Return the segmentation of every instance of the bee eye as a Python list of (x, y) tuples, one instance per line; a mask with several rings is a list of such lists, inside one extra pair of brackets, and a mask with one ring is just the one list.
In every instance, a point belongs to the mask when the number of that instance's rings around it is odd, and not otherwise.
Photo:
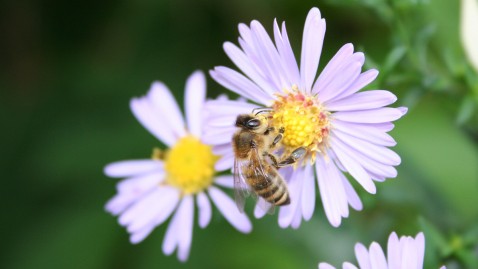
[(261, 123), (260, 120), (256, 119), (252, 119), (246, 122), (246, 127), (249, 128), (254, 129), (260, 126)]

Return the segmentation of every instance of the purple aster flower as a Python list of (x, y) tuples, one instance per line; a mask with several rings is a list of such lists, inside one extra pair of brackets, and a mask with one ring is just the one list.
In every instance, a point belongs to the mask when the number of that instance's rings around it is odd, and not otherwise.
[[(314, 212), (316, 192), (313, 178), (317, 178), (320, 195), (328, 219), (333, 226), (339, 226), (342, 218), (349, 215), (349, 205), (356, 210), (362, 210), (362, 203), (353, 187), (344, 174), (349, 173), (368, 193), (376, 193), (375, 180), (380, 182), (397, 176), (396, 167), (401, 161), (400, 157), (388, 148), (396, 144), (395, 140), (387, 133), (395, 127), (391, 122), (403, 116), (408, 111), (405, 107), (396, 108), (384, 107), (396, 102), (396, 96), (389, 91), (381, 90), (359, 91), (374, 80), (379, 72), (374, 69), (362, 72), (364, 53), (355, 52), (352, 44), (345, 44), (329, 62), (317, 78), (317, 72), (325, 31), (325, 22), (317, 8), (312, 8), (307, 16), (303, 35), (300, 68), (294, 56), (284, 22), (280, 28), (275, 19), (273, 42), (260, 22), (252, 21), (250, 26), (239, 24), (239, 47), (229, 42), (224, 43), (225, 52), (243, 74), (224, 66), (217, 67), (209, 73), (218, 83), (255, 103), (230, 100), (216, 100), (205, 103), (208, 114), (208, 127), (203, 138), (224, 156), (216, 165), (216, 169), (221, 170), (232, 167), (234, 157), (231, 149), (230, 140), (235, 129), (233, 123), (238, 114), (251, 113), (252, 109), (262, 106), (271, 108), (269, 116), (271, 125), (285, 128), (282, 144), (282, 156), (286, 156), (299, 147), (307, 148), (307, 153), (301, 164), (295, 169), (285, 169), (286, 179), (289, 183), (291, 204), (280, 208), (279, 223), (281, 227), (298, 227), (302, 219), (309, 220)], [(256, 211), (256, 217), (262, 216)]]
[(154, 82), (146, 96), (132, 99), (130, 104), (132, 112), (141, 124), (157, 138), (170, 148), (166, 150), (154, 149), (151, 159), (120, 161), (107, 165), (104, 171), (107, 176), (118, 178), (127, 178), (117, 184), (118, 193), (106, 204), (106, 210), (119, 217), (119, 223), (127, 228), (132, 243), (139, 243), (149, 235), (154, 228), (162, 224), (172, 215), (162, 246), (164, 254), (170, 255), (177, 248), (178, 260), (186, 261), (189, 255), (192, 238), (195, 202), (197, 203), (199, 227), (204, 228), (210, 223), (212, 212), (210, 199), (228, 221), (241, 232), (248, 233), (252, 228), (251, 223), (247, 216), (239, 213), (234, 202), (217, 186), (232, 187), (232, 176), (216, 176), (214, 166), (218, 158), (212, 151), (212, 147), (202, 140), (203, 124), (202, 112), (206, 94), (206, 83), (204, 73), (197, 71), (188, 78), (185, 89), (185, 102), (186, 124), (175, 100), (166, 85), (160, 82)]
[[(387, 258), (378, 243), (374, 242), (371, 244), (368, 251), (365, 246), (358, 242), (355, 247), (355, 253), (359, 266), (359, 268), (348, 262), (344, 262), (342, 268), (345, 269), (407, 269), (422, 269), (423, 267), (425, 244), (425, 239), (423, 233), (421, 232), (414, 238), (410, 236), (403, 236), (399, 239), (396, 233), (394, 231), (389, 237), (387, 249)], [(336, 269), (327, 263), (320, 263), (318, 266), (319, 269)], [(440, 269), (447, 269), (443, 265)]]

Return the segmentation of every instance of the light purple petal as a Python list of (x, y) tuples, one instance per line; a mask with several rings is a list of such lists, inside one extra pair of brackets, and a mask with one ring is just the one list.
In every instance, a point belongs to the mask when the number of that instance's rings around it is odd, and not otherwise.
[(333, 150), (343, 166), (364, 188), (367, 192), (374, 194), (376, 193), (376, 188), (369, 174), (364, 170), (362, 166), (361, 166), (347, 154), (346, 147), (339, 143), (337, 143), (337, 140), (332, 140), (331, 142)]
[(250, 221), (245, 214), (240, 213), (234, 201), (226, 195), (226, 194), (216, 187), (211, 186), (207, 189), (212, 200), (216, 206), (222, 214), (228, 221), (228, 222), (238, 230), (244, 233), (249, 233), (252, 229), (252, 225)]
[(364, 123), (382, 123), (387, 122), (394, 121), (402, 117), (403, 113), (400, 109), (395, 108), (383, 107), (385, 108), (372, 109), (368, 110), (356, 111), (351, 111), (337, 112), (332, 114), (334, 119), (341, 120), (349, 122)]
[(255, 84), (241, 74), (234, 70), (226, 67), (219, 66), (209, 72), (211, 76), (217, 82), (226, 88), (232, 91), (253, 101), (261, 104), (268, 105), (272, 101), (272, 97), (262, 90)]
[(156, 172), (156, 174), (149, 174), (137, 177), (126, 179), (117, 184), (118, 194), (116, 195), (106, 204), (105, 209), (113, 215), (117, 215), (125, 210), (129, 206), (134, 202), (143, 197), (145, 193), (156, 187), (161, 180)]
[(369, 249), (371, 266), (372, 269), (386, 269), (387, 267), (387, 263), (384, 252), (383, 251), (379, 244), (375, 242), (373, 242), (370, 247)]
[[(218, 144), (214, 146), (213, 145), (212, 151), (214, 155), (220, 156), (224, 155), (233, 151), (232, 144), (229, 142), (230, 143)], [(232, 135), (231, 136), (232, 138)]]
[(211, 205), (207, 196), (204, 192), (200, 192), (197, 196), (197, 203), (199, 211), (198, 216), (199, 214), (199, 220), (198, 218), (199, 226), (202, 228), (206, 228), (209, 223), (211, 219), (212, 213)]
[(215, 145), (231, 143), (232, 137), (235, 131), (237, 131), (233, 127), (225, 125), (221, 126), (214, 124), (221, 124), (228, 123), (228, 125), (232, 125), (230, 119), (224, 120), (220, 119), (216, 121), (216, 120), (209, 121), (207, 127), (211, 129), (204, 134), (203, 133), (202, 141), (206, 144), (211, 145)]
[(199, 71), (195, 71), (187, 80), (185, 90), (185, 107), (186, 119), (189, 132), (193, 135), (197, 137), (201, 137), (202, 123), (203, 106), (206, 96), (206, 79), (203, 72)]
[(158, 172), (162, 171), (163, 167), (162, 161), (149, 159), (145, 159), (143, 160), (133, 160), (121, 161), (108, 164), (104, 169), (105, 174), (110, 177), (114, 177), (118, 178), (127, 177), (138, 175), (151, 172)]
[(172, 213), (176, 207), (179, 201), (180, 197), (179, 191), (175, 188), (164, 186), (162, 186), (157, 188), (151, 195), (142, 199), (142, 200), (135, 204), (136, 205), (140, 206), (140, 203), (144, 204), (146, 208), (142, 213), (136, 216), (128, 226), (128, 232), (133, 233), (138, 231), (149, 225), (157, 226), (162, 224)]
[(397, 108), (402, 114), (402, 116), (406, 114), (408, 112), (408, 108), (406, 107), (399, 107)]
[(133, 244), (137, 244), (141, 242), (153, 231), (156, 226), (151, 224), (152, 225), (147, 226), (140, 230), (131, 234), (130, 237), (130, 242)]
[(356, 258), (361, 269), (372, 269), (371, 266), (368, 252), (364, 245), (357, 243), (355, 246), (355, 252)]
[(234, 163), (234, 153), (231, 152), (222, 156), (222, 158), (217, 161), (215, 165), (215, 170), (220, 171), (222, 171), (227, 170), (232, 168)]
[[(139, 199), (138, 201), (125, 211), (119, 218), (119, 223), (124, 226), (134, 226), (129, 231), (134, 231), (140, 228), (151, 220), (157, 211), (151, 211), (151, 208), (156, 205), (157, 201), (163, 203), (164, 209), (170, 207), (174, 208), (177, 203), (179, 195), (178, 191), (176, 189), (169, 187), (162, 187), (167, 189), (165, 190), (158, 186), (158, 187)], [(135, 225), (136, 220), (139, 222)], [(162, 198), (166, 195), (165, 199)]]
[(137, 196), (133, 194), (129, 193), (118, 193), (106, 203), (105, 208), (105, 210), (113, 215), (117, 215), (124, 211), (127, 207), (137, 199)]
[(233, 176), (227, 175), (223, 176), (219, 176), (215, 178), (214, 183), (220, 186), (228, 188), (233, 188), (234, 186), (234, 181)]
[(298, 229), (299, 228), (302, 221), (302, 213), (299, 209), (295, 211), (295, 215), (294, 216), (292, 222), (290, 226), (294, 229)]
[[(209, 112), (208, 118), (207, 116), (204, 121), (206, 127), (204, 131), (206, 131), (204, 135), (210, 137), (214, 136), (217, 137), (224, 136), (228, 136), (233, 133), (235, 126), (236, 119), (238, 114), (227, 114), (218, 110), (211, 113)], [(227, 134), (224, 133), (227, 131), (231, 132)]]
[(177, 214), (180, 214), (181, 222), (180, 220), (181, 228), (181, 234), (179, 235), (178, 250), (177, 256), (180, 261), (185, 262), (188, 258), (192, 241), (193, 230), (194, 210), (194, 200), (192, 195), (187, 195), (183, 197), (183, 200), (179, 206)]
[(293, 171), (293, 172), (288, 183), (288, 186), (291, 203), (287, 206), (283, 206), (280, 208), (279, 217), (278, 221), (281, 228), (286, 228), (291, 225), (297, 210), (301, 210), (300, 204), (300, 200), (303, 182), (304, 181), (303, 174), (303, 169), (297, 169)]
[(251, 113), (253, 109), (257, 108), (258, 106), (254, 104), (248, 103), (243, 101), (231, 100), (219, 100), (210, 100), (205, 103), (204, 108), (208, 111), (214, 112), (215, 116), (227, 114), (237, 116), (238, 114)]
[(267, 213), (270, 207), (270, 204), (263, 199), (261, 198), (259, 198), (254, 208), (254, 217), (258, 219), (259, 219), (265, 216)]
[[(358, 269), (356, 266), (348, 262), (344, 262), (343, 265), (343, 269)], [(385, 269), (387, 268), (382, 268)]]
[(363, 205), (358, 195), (351, 184), (343, 174), (341, 174), (341, 178), (346, 194), (349, 205), (354, 209), (358, 211), (362, 210), (363, 209)]
[[(267, 68), (264, 62), (260, 58), (258, 50), (255, 46), (251, 29), (245, 24), (242, 23), (238, 26), (241, 37), (237, 39), (241, 47), (247, 56), (254, 64), (259, 72), (266, 78), (268, 77)], [(275, 87), (273, 83), (269, 81), (271, 89)]]
[[(417, 255), (418, 255), (414, 240), (412, 237), (408, 236), (404, 239), (405, 243), (402, 252), (402, 267), (405, 268), (417, 269), (416, 265), (417, 261)], [(423, 253), (419, 254), (423, 256)]]
[(330, 100), (332, 100), (338, 95), (342, 92), (347, 90), (358, 78), (361, 72), (361, 69), (363, 64), (362, 60), (363, 54), (359, 53), (355, 53), (345, 61), (339, 66), (335, 73), (331, 74), (331, 76), (326, 83), (319, 84), (319, 90), (318, 97), (322, 102), (326, 103)]
[(258, 56), (264, 64), (266, 69), (261, 71), (266, 72), (266, 76), (273, 85), (275, 89), (281, 89), (284, 87), (291, 86), (286, 83), (287, 79), (282, 68), (279, 55), (274, 45), (266, 31), (263, 26), (259, 22), (255, 20), (251, 22), (251, 28), (252, 36)]
[(264, 77), (261, 71), (258, 71), (257, 67), (256, 67), (242, 50), (232, 43), (226, 41), (223, 46), (224, 49), (229, 58), (233, 61), (236, 66), (262, 89), (270, 94), (274, 93), (274, 88)]
[(135, 98), (130, 101), (130, 107), (134, 115), (137, 119), (143, 126), (145, 128), (159, 140), (165, 144), (170, 147), (174, 145), (177, 139), (172, 129), (168, 125), (163, 118), (157, 118), (163, 116), (163, 115), (159, 113), (157, 108), (154, 107), (148, 99), (142, 98)]
[(316, 94), (322, 91), (325, 87), (325, 85), (329, 83), (340, 68), (343, 64), (345, 62), (352, 56), (354, 48), (352, 44), (348, 43), (348, 44), (343, 45), (330, 61), (327, 64), (323, 70), (320, 74), (312, 89), (312, 94)]
[(300, 70), (302, 86), (306, 92), (311, 92), (312, 84), (315, 79), (318, 66), (322, 49), (323, 42), (326, 28), (325, 21), (321, 16), (319, 9), (314, 7), (308, 13), (304, 27), (303, 37), (302, 41), (301, 64)]
[(343, 142), (334, 132), (334, 143), (341, 145), (343, 150), (350, 158), (356, 162), (365, 169), (370, 176), (378, 181), (383, 181), (387, 178), (393, 178), (397, 176), (397, 170), (392, 166), (388, 164), (382, 164), (384, 163), (373, 159), (367, 155), (365, 155), (363, 151), (358, 150), (353, 147), (349, 146), (350, 142)]
[[(253, 44), (252, 34), (251, 31), (247, 25), (243, 23), (241, 23), (238, 25), (238, 29), (240, 33), (240, 35), (242, 39), (245, 43), (249, 44)], [(252, 48), (254, 48), (253, 45)]]
[(349, 96), (345, 98), (327, 103), (326, 106), (328, 111), (341, 111), (362, 110), (382, 107), (393, 103), (398, 99), (395, 95), (388, 91), (382, 90), (373, 90), (371, 91), (360, 92)]
[(424, 255), (425, 251), (425, 241), (424, 234), (421, 232), (417, 234), (417, 235), (415, 238), (415, 242), (417, 257), (417, 268), (423, 268)]
[(333, 98), (329, 100), (331, 102), (335, 100), (337, 100), (348, 97), (350, 95), (360, 90), (375, 80), (378, 75), (378, 71), (374, 69), (371, 69), (366, 71), (359, 75), (359, 76), (350, 86), (339, 93)]
[(401, 252), (399, 240), (397, 234), (394, 232), (392, 232), (389, 237), (387, 245), (387, 253), (388, 265), (388, 269), (401, 269), (400, 264), (401, 256)]
[(314, 176), (312, 168), (312, 166), (308, 165), (303, 169), (305, 169), (304, 174), (304, 182), (302, 188), (303, 188), (301, 198), (300, 196), (301, 201), (302, 211), (303, 216), (306, 221), (310, 220), (313, 214), (315, 207), (316, 200), (315, 199), (315, 191)]
[(401, 160), (400, 156), (393, 151), (386, 147), (376, 145), (376, 144), (372, 143), (359, 139), (355, 138), (355, 137), (339, 131), (333, 130), (333, 135), (340, 139), (342, 141), (347, 144), (347, 146), (355, 149), (359, 152), (373, 160), (387, 165), (391, 165), (395, 166), (400, 164)]
[(132, 193), (140, 195), (153, 188), (159, 185), (164, 179), (165, 172), (157, 172), (153, 173), (150, 173), (130, 178), (123, 180), (118, 183), (116, 187), (119, 193)]
[[(341, 224), (342, 213), (345, 203), (345, 210), (348, 214), (347, 199), (345, 196), (345, 191), (340, 178), (339, 172), (331, 160), (326, 160), (322, 157), (316, 159), (316, 169), (317, 179), (319, 187), (320, 195), (326, 215), (328, 219), (332, 226), (337, 227)], [(334, 184), (335, 181), (339, 184)]]
[[(177, 103), (174, 97), (169, 89), (163, 83), (159, 82), (155, 82), (153, 87), (148, 93), (147, 97), (151, 101), (152, 105), (156, 108), (159, 113), (159, 115), (163, 115), (163, 121), (169, 123), (168, 129), (171, 128), (176, 138), (184, 137), (186, 134), (186, 126), (184, 121), (183, 116)], [(161, 128), (166, 128), (164, 124), (161, 124)]]
[(282, 25), (282, 33), (281, 33), (278, 25), (277, 20), (274, 20), (274, 35), (275, 43), (281, 59), (282, 68), (285, 70), (285, 74), (288, 79), (289, 84), (293, 85), (294, 84), (298, 84), (300, 81), (300, 74), (298, 66), (288, 38), (285, 23), (285, 21)]
[(178, 246), (179, 242), (179, 237), (181, 232), (181, 219), (180, 215), (177, 210), (173, 217), (168, 226), (162, 246), (163, 253), (167, 255), (171, 255), (176, 247)]
[(322, 263), (324, 262), (320, 263), (319, 262), (318, 269), (336, 269), (336, 268), (327, 263)]
[(337, 130), (344, 133), (348, 134), (369, 142), (374, 143), (378, 145), (390, 147), (396, 145), (396, 141), (389, 135), (384, 131), (376, 127), (372, 124), (365, 124), (348, 122), (336, 120), (333, 123), (333, 129)]

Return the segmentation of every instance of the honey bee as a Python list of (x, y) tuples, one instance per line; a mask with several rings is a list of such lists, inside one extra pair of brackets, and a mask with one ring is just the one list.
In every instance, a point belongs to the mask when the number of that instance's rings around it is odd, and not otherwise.
[[(285, 181), (279, 173), (277, 169), (294, 163), (303, 156), (306, 152), (305, 148), (300, 147), (295, 150), (288, 156), (278, 161), (277, 157), (271, 153), (278, 145), (283, 136), (284, 128), (277, 129), (269, 125), (268, 115), (263, 114), (264, 110), (254, 114), (242, 114), (237, 116), (235, 126), (239, 128), (233, 136), (232, 143), (235, 155), (234, 168), (234, 191), (236, 204), (240, 212), (244, 212), (245, 198), (252, 194), (255, 197), (259, 196), (259, 204), (261, 208), (271, 214), (274, 212), (274, 206), (281, 206), (290, 204), (290, 199), (287, 185)], [(262, 203), (261, 198), (267, 202), (268, 203)]]

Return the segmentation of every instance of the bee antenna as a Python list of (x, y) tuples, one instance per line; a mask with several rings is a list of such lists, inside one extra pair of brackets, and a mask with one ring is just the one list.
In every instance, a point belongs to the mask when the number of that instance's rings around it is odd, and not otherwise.
[[(257, 108), (253, 109), (252, 114), (253, 112), (256, 117), (259, 114), (269, 112), (273, 110), (272, 108), (268, 107), (264, 108)], [(254, 113), (255, 111), (259, 111), (255, 113)]]

